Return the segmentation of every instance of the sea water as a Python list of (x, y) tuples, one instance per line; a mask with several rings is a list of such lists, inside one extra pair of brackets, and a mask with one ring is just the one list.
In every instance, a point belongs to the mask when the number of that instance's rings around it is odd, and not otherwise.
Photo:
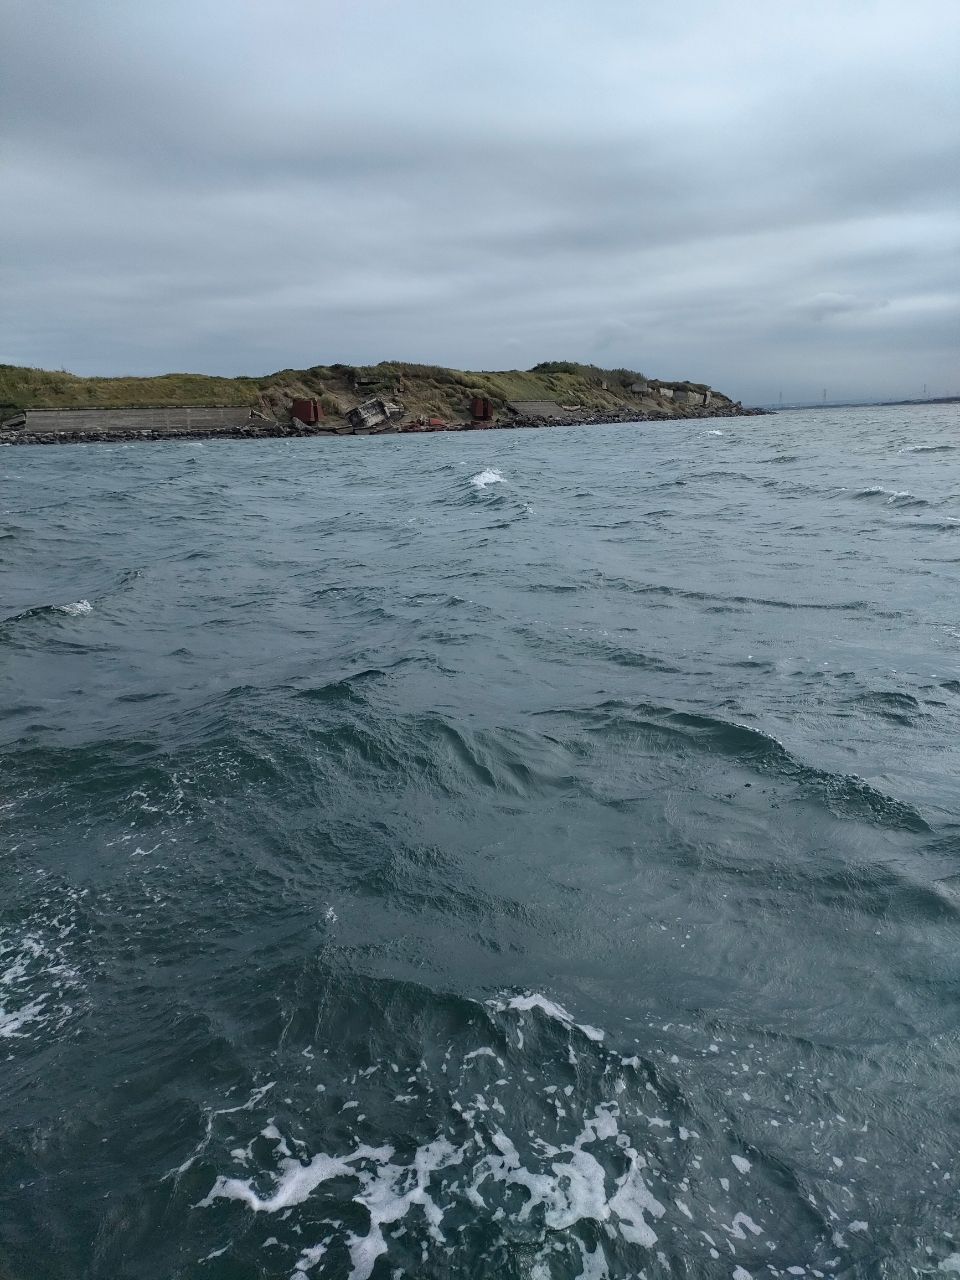
[(960, 423), (955, 405), (784, 413), (764, 418), (378, 438), (0, 449), (0, 823), (0, 1273), (4, 1280), (492, 1277), (899, 1277), (960, 1272), (960, 591)]

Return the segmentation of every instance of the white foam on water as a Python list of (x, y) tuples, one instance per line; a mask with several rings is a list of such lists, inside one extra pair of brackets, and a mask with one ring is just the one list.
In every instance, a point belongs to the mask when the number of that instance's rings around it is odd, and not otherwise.
[[(216, 1177), (196, 1208), (234, 1201), (255, 1214), (274, 1214), (287, 1240), (289, 1280), (336, 1274), (350, 1280), (368, 1280), (402, 1236), (426, 1268), (431, 1256), (454, 1271), (459, 1250), (469, 1248), (470, 1234), (510, 1222), (534, 1247), (527, 1274), (548, 1280), (562, 1260), (563, 1273), (598, 1280), (620, 1273), (632, 1249), (649, 1251), (649, 1264), (678, 1248), (678, 1239), (709, 1253), (721, 1275), (750, 1276), (741, 1265), (768, 1251), (783, 1269), (804, 1259), (780, 1258), (775, 1215), (763, 1197), (740, 1206), (717, 1198), (717, 1181), (729, 1195), (729, 1178), (696, 1179), (704, 1156), (701, 1134), (686, 1126), (642, 1070), (646, 1059), (602, 1048), (603, 1032), (575, 1022), (573, 1013), (542, 993), (530, 991), (486, 1001), (487, 1012), (497, 1014), (496, 1039), (469, 1049), (447, 1043), (439, 1078), (421, 1061), (404, 1069), (384, 1059), (358, 1074), (391, 1078), (386, 1068), (434, 1096), (444, 1115), (432, 1115), (425, 1134), (408, 1106), (423, 1093), (386, 1094), (401, 1106), (386, 1129), (363, 1130), (356, 1105), (348, 1109), (340, 1097), (333, 1106), (339, 1138), (311, 1150), (296, 1136), (300, 1122), (261, 1118), (238, 1141), (232, 1124), (222, 1148), (235, 1164)], [(513, 1057), (521, 1029), (545, 1031), (544, 1018), (569, 1034), (569, 1040), (543, 1037), (542, 1067), (553, 1061), (561, 1075), (554, 1078)], [(213, 1116), (252, 1110), (273, 1084), (267, 1084), (240, 1105), (212, 1112), (200, 1150), (208, 1148)], [(513, 1129), (500, 1099), (510, 1088), (521, 1092), (522, 1127)], [(752, 1161), (721, 1147), (715, 1155), (749, 1174)], [(342, 1219), (345, 1200), (366, 1211), (346, 1224)], [(578, 1086), (568, 1084), (567, 1051), (573, 1047)], [(642, 1275), (643, 1256), (634, 1256), (630, 1274)], [(734, 1049), (730, 1070), (748, 1070)], [(698, 1050), (713, 1067), (723, 1061), (706, 1056), (707, 1035)], [(868, 1228), (857, 1219), (846, 1228), (853, 1235)], [(670, 1046), (659, 1050), (665, 1063), (677, 1058)], [(600, 1089), (577, 1102), (574, 1090)], [(717, 1247), (731, 1254), (724, 1270)]]
[[(589, 1252), (583, 1242), (578, 1240), (577, 1244), (580, 1250), (583, 1266), (576, 1280), (608, 1280), (610, 1273), (602, 1249), (598, 1246), (593, 1252)], [(547, 1280), (549, 1280), (549, 1272), (547, 1272)]]
[(206, 1150), (213, 1135), (216, 1118), (221, 1116), (232, 1115), (247, 1111), (252, 1111), (277, 1084), (274, 1080), (254, 1089), (246, 1102), (233, 1107), (214, 1109), (207, 1112), (204, 1136), (191, 1156), (186, 1159), (181, 1165), (164, 1175), (163, 1181), (169, 1178), (177, 1179), (190, 1168)]
[(718, 437), (723, 436), (723, 431), (718, 429), (712, 429), (703, 433), (709, 436)]
[(903, 490), (896, 490), (883, 486), (873, 486), (857, 491), (855, 496), (859, 498), (864, 497), (874, 497), (885, 496), (888, 503), (894, 503), (903, 499), (913, 497), (912, 491)]
[[(359, 1144), (345, 1155), (316, 1154), (305, 1164), (284, 1154), (270, 1194), (260, 1194), (252, 1179), (220, 1176), (197, 1207), (211, 1207), (216, 1200), (236, 1200), (256, 1213), (285, 1213), (308, 1199), (325, 1182), (346, 1176), (359, 1184), (353, 1200), (366, 1208), (370, 1220), (366, 1234), (348, 1233), (345, 1240), (351, 1263), (350, 1280), (368, 1280), (378, 1259), (389, 1249), (383, 1228), (401, 1222), (413, 1208), (421, 1210), (429, 1238), (441, 1246), (447, 1243), (440, 1229), (446, 1206), (439, 1202), (439, 1192), (450, 1188), (431, 1189), (431, 1178), (440, 1171), (472, 1160), (460, 1194), (477, 1210), (496, 1217), (485, 1196), (498, 1185), (519, 1189), (527, 1195), (515, 1218), (524, 1223), (539, 1209), (545, 1227), (552, 1232), (567, 1231), (583, 1220), (609, 1225), (608, 1234), (650, 1249), (658, 1242), (652, 1225), (667, 1212), (642, 1176), (647, 1162), (621, 1131), (616, 1103), (598, 1104), (574, 1141), (556, 1146), (538, 1140), (547, 1162), (540, 1170), (526, 1166), (511, 1138), (498, 1127), (489, 1132), (486, 1142), (474, 1125), (475, 1138), (457, 1147), (443, 1134), (416, 1150), (409, 1162), (396, 1161), (394, 1147)], [(611, 1143), (628, 1166), (609, 1188), (609, 1176), (591, 1147), (601, 1148)], [(302, 1251), (290, 1280), (304, 1274), (327, 1252), (328, 1239)], [(601, 1247), (583, 1261), (587, 1277), (606, 1275), (606, 1259)], [(290, 1150), (273, 1125), (261, 1129), (261, 1136), (274, 1140), (278, 1153)], [(477, 1160), (473, 1148), (484, 1141), (485, 1153)]]
[(941, 1261), (938, 1266), (938, 1270), (942, 1273), (947, 1273), (960, 1274), (960, 1253), (953, 1253)]
[(746, 1230), (756, 1237), (762, 1234), (762, 1229), (755, 1223), (751, 1217), (741, 1211), (735, 1214), (730, 1227), (725, 1229), (734, 1238), (741, 1240), (747, 1240)]
[(385, 1164), (393, 1155), (393, 1147), (371, 1148), (361, 1144), (352, 1154), (342, 1157), (332, 1157), (323, 1153), (316, 1155), (305, 1166), (293, 1158), (286, 1158), (281, 1163), (277, 1185), (272, 1195), (262, 1198), (250, 1183), (234, 1178), (218, 1177), (207, 1196), (198, 1202), (197, 1207), (209, 1207), (216, 1199), (229, 1199), (244, 1202), (254, 1213), (265, 1212), (272, 1213), (287, 1209), (304, 1202), (318, 1186), (332, 1178), (340, 1176), (358, 1176), (352, 1164), (367, 1159)]
[[(255, 1212), (280, 1213), (304, 1202), (319, 1185), (333, 1178), (350, 1177), (359, 1182), (359, 1189), (352, 1199), (366, 1208), (370, 1219), (366, 1235), (348, 1233), (346, 1242), (351, 1262), (350, 1280), (368, 1280), (379, 1257), (388, 1251), (383, 1229), (402, 1220), (413, 1207), (422, 1208), (430, 1237), (440, 1244), (444, 1240), (439, 1229), (443, 1214), (429, 1192), (430, 1177), (438, 1171), (461, 1162), (465, 1154), (442, 1136), (417, 1150), (410, 1164), (393, 1164), (394, 1149), (389, 1146), (373, 1148), (361, 1143), (351, 1154), (340, 1157), (319, 1153), (305, 1165), (294, 1159), (283, 1159), (273, 1195), (261, 1197), (250, 1182), (232, 1178), (218, 1178), (208, 1195), (197, 1204), (205, 1208), (218, 1199), (240, 1200)], [(327, 1251), (327, 1240), (302, 1251), (290, 1280), (295, 1280), (316, 1264)]]
[(463, 1062), (466, 1063), (474, 1060), (480, 1057), (489, 1057), (495, 1060), (503, 1068), (503, 1062), (494, 1051), (488, 1045), (474, 1050), (464, 1055)]
[(0, 1038), (13, 1042), (37, 1038), (42, 1031), (48, 1035), (59, 1033), (73, 1013), (82, 983), (78, 970), (70, 963), (69, 952), (76, 927), (75, 909), (80, 895), (74, 893), (47, 903), (31, 917), (29, 931), (19, 936), (0, 932)]
[(559, 1004), (538, 993), (528, 993), (508, 999), (491, 1000), (487, 1002), (488, 1007), (500, 1012), (511, 1010), (526, 1012), (537, 1009), (548, 1017), (557, 1021), (569, 1028), (576, 1028), (589, 1039), (598, 1042), (603, 1041), (606, 1032), (588, 1024), (578, 1024), (571, 1014)]
[(72, 603), (55, 606), (53, 607), (59, 612), (73, 616), (80, 616), (90, 614), (93, 608), (89, 601), (82, 599)]
[(9, 1013), (0, 1005), (0, 1038), (20, 1037), (26, 1035), (24, 1028), (41, 1016), (46, 1000), (42, 998)]
[(486, 469), (471, 477), (471, 483), (478, 489), (482, 489), (492, 484), (505, 482), (503, 475), (498, 469)]
[[(322, 1258), (327, 1251), (327, 1242), (325, 1241), (303, 1251), (298, 1262), (297, 1270), (293, 1274), (293, 1280), (297, 1280), (305, 1275), (307, 1271), (316, 1265)], [(275, 1242), (275, 1238), (271, 1237), (271, 1241)]]

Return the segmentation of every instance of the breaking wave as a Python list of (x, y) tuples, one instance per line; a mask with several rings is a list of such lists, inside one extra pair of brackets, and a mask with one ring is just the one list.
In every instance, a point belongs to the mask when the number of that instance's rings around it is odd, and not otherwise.
[(470, 477), (470, 483), (476, 488), (481, 490), (491, 485), (505, 482), (504, 477), (498, 469), (486, 469)]
[[(471, 1030), (448, 1043), (440, 1059), (405, 1055), (406, 1044), (342, 1080), (332, 1079), (320, 1047), (305, 1045), (300, 1058), (321, 1118), (295, 1117), (280, 1101), (284, 1090), (306, 1088), (306, 1080), (267, 1080), (244, 1101), (210, 1112), (196, 1154), (167, 1175), (178, 1195), (193, 1194), (193, 1212), (212, 1213), (211, 1258), (255, 1237), (291, 1280), (313, 1275), (368, 1280), (381, 1258), (390, 1272), (426, 1276), (484, 1273), (548, 1278), (636, 1275), (652, 1263), (707, 1277), (725, 1260), (726, 1267), (832, 1268), (871, 1253), (869, 1212), (848, 1175), (846, 1189), (822, 1187), (816, 1202), (789, 1178), (780, 1178), (762, 1152), (723, 1133), (723, 1125), (692, 1110), (684, 1095), (679, 1057), (661, 1060), (611, 1046), (604, 1031), (578, 1022), (564, 1007), (542, 993), (526, 992), (459, 1006)], [(762, 1055), (746, 1054), (722, 1038), (702, 1040), (694, 1052), (718, 1074), (753, 1088), (763, 1079)], [(339, 1137), (332, 1147), (317, 1148), (315, 1133)], [(210, 1172), (229, 1144), (228, 1171)], [(811, 1120), (805, 1137), (815, 1149), (820, 1128)], [(836, 1164), (852, 1161), (847, 1142)]]

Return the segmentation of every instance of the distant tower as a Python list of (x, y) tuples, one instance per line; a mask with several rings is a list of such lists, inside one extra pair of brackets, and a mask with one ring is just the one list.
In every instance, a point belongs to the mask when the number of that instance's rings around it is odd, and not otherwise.
[(779, 409), (782, 410), (783, 406), (783, 395), (782, 390), (779, 393)]
[(822, 392), (823, 401), (824, 405), (826, 404), (827, 392), (825, 387)]
[(927, 385), (925, 382), (923, 385), (923, 399), (927, 399)]

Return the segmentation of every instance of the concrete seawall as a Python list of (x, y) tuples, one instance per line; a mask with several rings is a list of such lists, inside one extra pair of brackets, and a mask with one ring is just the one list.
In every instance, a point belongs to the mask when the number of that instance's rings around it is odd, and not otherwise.
[(208, 408), (95, 409), (67, 410), (30, 410), (0, 426), (0, 445), (33, 445), (116, 442), (144, 442), (175, 439), (252, 439), (327, 436), (350, 434), (412, 434), (427, 431), (469, 431), (676, 420), (680, 418), (705, 418), (751, 416), (763, 411), (732, 405), (714, 405), (709, 408), (694, 409), (684, 413), (645, 413), (627, 410), (619, 413), (577, 413), (558, 418), (513, 418), (473, 423), (454, 423), (425, 428), (411, 423), (394, 423), (378, 429), (352, 432), (328, 421), (312, 426), (298, 422), (282, 423), (251, 416), (248, 409)]

